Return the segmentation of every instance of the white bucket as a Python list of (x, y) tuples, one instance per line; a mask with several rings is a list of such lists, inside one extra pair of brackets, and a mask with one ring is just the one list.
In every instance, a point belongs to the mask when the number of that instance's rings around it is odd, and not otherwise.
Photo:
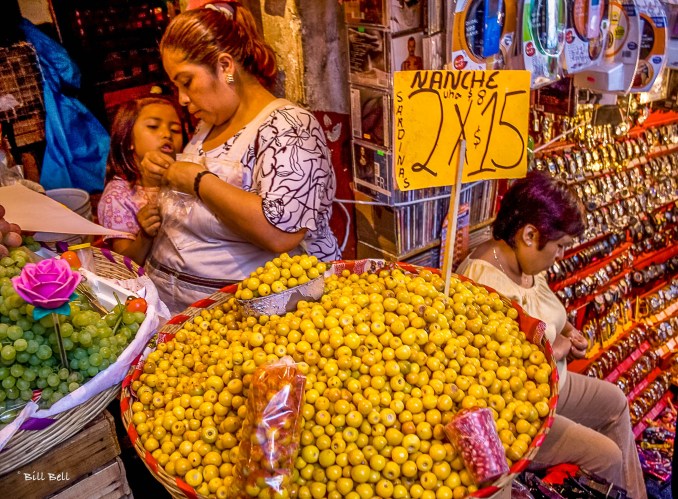
[(64, 205), (76, 213), (91, 221), (92, 219), (92, 213), (89, 193), (83, 190), (75, 188), (59, 188), (59, 189), (46, 190), (46, 195), (52, 199)]
[[(88, 220), (92, 221), (92, 212), (89, 194), (83, 190), (75, 188), (60, 188), (46, 191), (46, 195), (52, 199), (60, 203)], [(34, 237), (36, 241), (46, 243), (50, 247), (50, 243), (65, 242), (68, 246), (83, 243), (85, 239), (82, 235), (42, 232), (36, 234)]]

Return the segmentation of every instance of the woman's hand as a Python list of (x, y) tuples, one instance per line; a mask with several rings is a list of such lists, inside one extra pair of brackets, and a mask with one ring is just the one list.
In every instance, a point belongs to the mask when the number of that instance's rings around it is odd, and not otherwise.
[(147, 204), (138, 211), (137, 216), (137, 220), (144, 234), (152, 238), (157, 235), (161, 225), (161, 217), (159, 209), (157, 205)]
[(568, 338), (562, 334), (558, 334), (552, 346), (553, 351), (555, 360), (559, 361), (567, 357), (572, 347), (572, 343), (569, 338)]
[(192, 195), (195, 195), (194, 188), (196, 176), (202, 171), (207, 170), (204, 166), (194, 163), (181, 161), (179, 162), (175, 162), (166, 169), (164, 176), (164, 181), (173, 189), (177, 191)]
[(585, 358), (588, 347), (588, 343), (586, 339), (579, 330), (573, 328), (561, 334), (566, 337), (570, 340), (572, 344), (570, 354), (574, 358), (578, 359)]
[(167, 170), (175, 161), (173, 157), (158, 151), (150, 151), (144, 155), (144, 157), (141, 162), (141, 185), (147, 187), (159, 187), (162, 183)]

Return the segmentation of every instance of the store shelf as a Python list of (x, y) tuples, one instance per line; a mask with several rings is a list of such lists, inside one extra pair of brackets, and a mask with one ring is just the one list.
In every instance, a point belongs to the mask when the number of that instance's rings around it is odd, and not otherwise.
[(631, 321), (623, 325), (622, 329), (615, 332), (615, 337), (614, 341), (605, 347), (597, 350), (590, 358), (578, 359), (568, 363), (568, 370), (577, 373), (581, 373), (585, 371), (591, 363), (598, 359), (600, 356), (615, 344), (627, 336), (629, 332), (635, 328), (638, 324), (634, 321)]
[(630, 368), (632, 364), (646, 352), (650, 349), (651, 346), (649, 342), (645, 341), (625, 359), (609, 374), (604, 379), (610, 382), (615, 383), (622, 374)]
[(670, 392), (666, 392), (660, 400), (642, 419), (642, 420), (633, 427), (633, 431), (635, 438), (638, 438), (649, 425), (649, 421), (654, 420), (664, 409), (668, 405), (668, 401), (672, 396)]
[[(669, 125), (678, 122), (678, 112), (672, 111), (658, 111), (650, 114), (647, 120), (640, 126), (633, 127), (626, 134), (628, 138), (636, 138), (647, 130), (665, 125)], [(535, 155), (540, 156), (542, 155), (565, 150), (569, 148), (576, 148), (580, 146), (576, 143), (571, 141), (562, 141), (550, 145), (545, 149), (538, 150), (541, 146), (544, 144), (535, 144), (532, 150), (537, 150)]]
[(494, 223), (494, 221), (496, 217), (492, 217), (482, 222), (476, 224), (469, 227), (469, 232), (473, 232), (484, 228)]
[(628, 160), (626, 164), (622, 167), (617, 169), (613, 168), (612, 169), (608, 168), (604, 170), (583, 176), (580, 176), (568, 181), (569, 186), (590, 180), (631, 170), (640, 166), (644, 165), (651, 159), (664, 156), (678, 151), (678, 145), (665, 146), (661, 145), (654, 148), (644, 156)]
[[(591, 239), (582, 242), (578, 244), (567, 249), (564, 255), (564, 258), (568, 258), (573, 255), (579, 252), (583, 249), (593, 244), (603, 240), (613, 234), (616, 231), (611, 231), (599, 235)], [(628, 239), (628, 234), (626, 229), (624, 230), (625, 236), (625, 241), (629, 240)]]
[(552, 290), (556, 292), (581, 280), (593, 274), (606, 266), (610, 262), (630, 249), (632, 245), (630, 242), (626, 242), (601, 259), (594, 261), (581, 270), (566, 279), (549, 284)]
[[(612, 230), (599, 235), (589, 240), (581, 242), (575, 246), (568, 248), (564, 255), (565, 259), (577, 253), (583, 249), (610, 236), (612, 234), (619, 231)], [(668, 209), (678, 202), (678, 198), (673, 198), (650, 210), (649, 213), (655, 214)], [(633, 194), (624, 198), (616, 199), (610, 202), (596, 206), (596, 209), (598, 209), (609, 206), (623, 200), (636, 197), (637, 195)], [(623, 228), (626, 235), (625, 239), (628, 240), (628, 233), (627, 228)], [(661, 232), (671, 230), (674, 227), (668, 227)]]
[(645, 157), (647, 159), (652, 159), (658, 157), (664, 156), (678, 151), (678, 143), (673, 145), (663, 145), (657, 146), (650, 151), (648, 153)]
[(655, 263), (662, 263), (675, 256), (678, 255), (678, 245), (673, 245), (673, 244), (666, 247), (646, 254), (635, 260), (633, 266), (635, 270), (639, 270), (649, 266)]
[(655, 147), (645, 155), (637, 158), (630, 159), (621, 168), (607, 168), (594, 172), (587, 172), (583, 175), (579, 175), (567, 180), (567, 185), (572, 185), (623, 172), (631, 170), (640, 166), (644, 165), (651, 159), (668, 155), (673, 153), (678, 152), (678, 145), (661, 145)]
[(404, 261), (436, 247), (440, 246), (442, 240), (436, 239), (420, 247), (418, 247), (407, 252), (395, 255), (381, 248), (376, 247), (368, 243), (361, 241), (362, 244), (375, 252), (375, 256), (370, 255), (364, 257), (371, 258), (383, 258), (392, 261)]
[(640, 194), (632, 193), (627, 196), (622, 196), (613, 199), (608, 202), (602, 203), (597, 205), (591, 210), (587, 209), (587, 211), (595, 211), (604, 208), (611, 206), (630, 199), (637, 198), (641, 195)]
[(630, 403), (653, 382), (662, 372), (660, 368), (656, 368), (648, 374), (627, 396), (627, 399)]
[(669, 201), (660, 206), (657, 207), (652, 210), (652, 213), (655, 214), (661, 211), (663, 211), (671, 207), (676, 203), (677, 199), (673, 199)]
[(647, 318), (645, 318), (640, 322), (648, 327), (652, 327), (659, 323), (663, 322), (676, 316), (678, 312), (678, 302), (674, 302), (667, 307), (656, 314), (654, 314)]
[(678, 344), (678, 338), (672, 338), (665, 344), (659, 347), (654, 352), (662, 357), (662, 358), (672, 353), (677, 350)]
[(640, 135), (647, 129), (675, 123), (678, 121), (678, 112), (672, 111), (663, 111), (651, 113), (647, 120), (640, 126), (636, 126), (629, 130), (627, 134), (630, 138), (634, 138)]
[[(618, 274), (604, 285), (594, 290), (583, 298), (579, 298), (565, 308), (569, 311), (567, 312), (576, 311), (584, 307), (593, 301), (597, 295), (602, 293), (614, 284), (618, 282), (632, 271), (632, 268), (627, 268)], [(678, 252), (678, 245), (675, 250)]]

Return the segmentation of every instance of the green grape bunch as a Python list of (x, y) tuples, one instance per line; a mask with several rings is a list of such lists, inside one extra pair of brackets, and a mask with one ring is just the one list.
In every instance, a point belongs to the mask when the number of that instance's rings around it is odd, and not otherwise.
[(113, 363), (132, 340), (145, 318), (145, 313), (126, 311), (124, 304), (118, 304), (104, 317), (93, 309), (87, 300), (76, 299), (70, 303), (70, 315), (58, 315), (59, 326), (68, 360), (68, 366), (60, 366), (59, 351), (53, 316), (49, 315), (37, 321), (33, 318), (33, 306), (25, 302), (14, 290), (10, 278), (19, 274), (29, 257), (21, 248), (16, 248), (0, 260), (0, 424), (10, 422), (26, 403), (39, 393), (39, 404), (43, 407), (48, 407), (76, 389)]

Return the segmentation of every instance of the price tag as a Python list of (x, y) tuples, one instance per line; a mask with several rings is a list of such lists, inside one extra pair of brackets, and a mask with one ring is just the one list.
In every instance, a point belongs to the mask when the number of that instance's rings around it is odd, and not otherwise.
[(530, 76), (529, 71), (404, 71), (394, 73), (394, 108), (395, 136), (394, 149), (396, 177), (399, 189), (405, 190), (454, 185), (461, 142), (467, 141), (462, 180), (468, 182), (487, 179), (516, 178), (525, 177), (527, 170), (527, 152)]

